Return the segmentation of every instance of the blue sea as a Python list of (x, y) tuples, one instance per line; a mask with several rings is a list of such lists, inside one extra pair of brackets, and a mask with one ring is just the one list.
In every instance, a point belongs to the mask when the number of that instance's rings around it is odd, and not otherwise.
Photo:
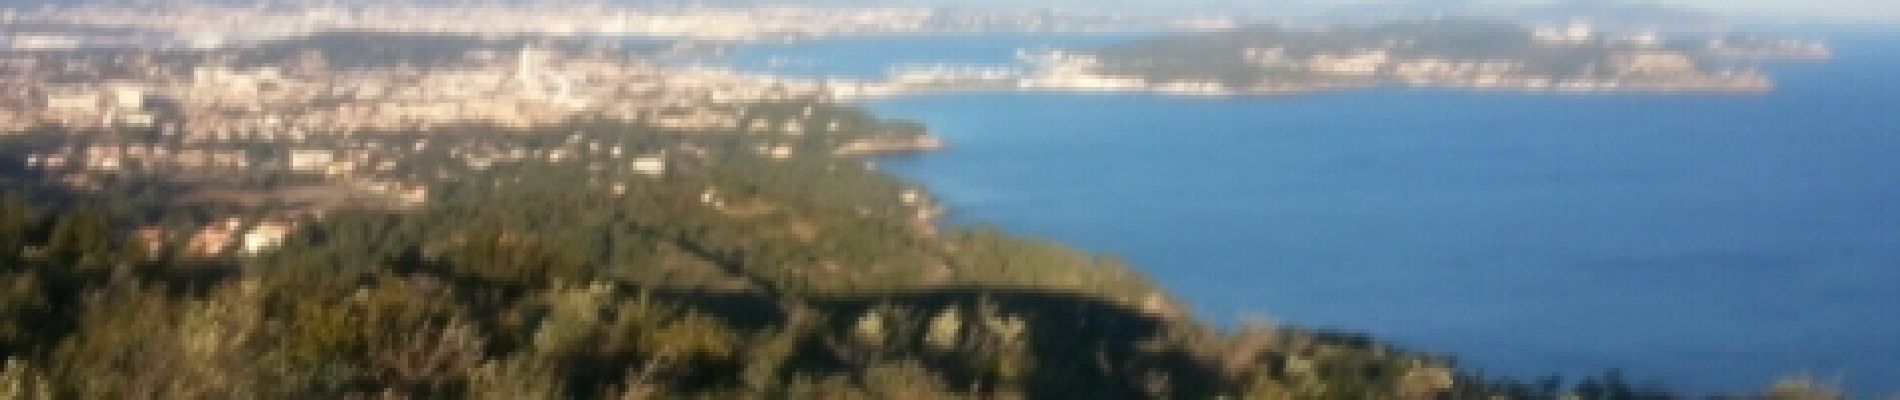
[[(1843, 382), (1860, 398), (1900, 393), (1900, 74), (1900, 34), (1829, 34), (1839, 56), (1834, 61), (1773, 63), (1765, 66), (1781, 86), (1771, 93), (1739, 95), (1556, 95), (1445, 90), (1375, 89), (1280, 97), (1182, 98), (1143, 95), (961, 94), (899, 98), (867, 104), (884, 116), (922, 120), (951, 146), (942, 152), (881, 160), (880, 166), (928, 187), (949, 206), (957, 223), (994, 225), (1129, 259), (1209, 319), (1226, 323), (1252, 317), (1299, 326), (1355, 330), (1414, 349), (1454, 354), (1468, 370), (1503, 376), (1586, 375), (1618, 368), (1631, 379), (1694, 392), (1756, 391), (1780, 377), (1802, 374)], [(1015, 49), (1113, 44), (1126, 36), (980, 36), (837, 40), (744, 48), (731, 60), (741, 68), (811, 75), (876, 75), (891, 64), (943, 62), (997, 64), (1009, 62)]]

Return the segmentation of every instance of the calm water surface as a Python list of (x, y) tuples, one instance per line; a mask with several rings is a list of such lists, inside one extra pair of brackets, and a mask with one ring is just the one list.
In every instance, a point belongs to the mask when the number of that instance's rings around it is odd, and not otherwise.
[[(1225, 322), (1250, 314), (1297, 325), (1361, 330), (1405, 346), (1458, 354), (1465, 366), (1503, 375), (1584, 374), (1620, 367), (1630, 376), (1695, 391), (1756, 389), (1777, 377), (1801, 372), (1842, 380), (1863, 397), (1900, 391), (1900, 122), (1900, 35), (1846, 35), (1835, 41), (1841, 59), (1825, 64), (1771, 65), (1783, 87), (1761, 95), (1622, 95), (1578, 96), (1393, 89), (1280, 97), (1197, 99), (1126, 95), (972, 94), (902, 98), (870, 104), (884, 115), (922, 120), (953, 146), (944, 152), (882, 161), (883, 167), (930, 187), (963, 223), (989, 223), (1130, 259), (1206, 316)], [(739, 65), (797, 64), (809, 74), (876, 75), (889, 64), (921, 62), (1003, 63), (1017, 47), (1112, 43), (1116, 37), (1013, 37), (1000, 41), (972, 38), (839, 41), (755, 48), (739, 53)]]

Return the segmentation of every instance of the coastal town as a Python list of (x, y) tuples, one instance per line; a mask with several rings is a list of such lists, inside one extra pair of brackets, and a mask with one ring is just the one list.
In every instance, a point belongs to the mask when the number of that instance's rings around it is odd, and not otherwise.
[(632, 7), (601, 1), (579, 1), (532, 5), (486, 2), (408, 2), (274, 1), (256, 7), (213, 1), (173, 0), (163, 7), (127, 7), (108, 3), (71, 6), (0, 10), (0, 22), (28, 29), (0, 33), (0, 47), (19, 49), (49, 49), (124, 46), (206, 49), (341, 31), (460, 35), (511, 35), (625, 37), (727, 41), (795, 40), (801, 38), (874, 35), (1029, 32), (1109, 32), (1228, 29), (1239, 23), (1235, 17), (1165, 17), (1049, 11), (1023, 12), (915, 7), (729, 7), (692, 5)]
[[(582, 164), (597, 175), (602, 190), (626, 191), (615, 179), (664, 176), (676, 168), (706, 167), (724, 157), (712, 143), (736, 135), (747, 137), (749, 157), (778, 161), (800, 157), (840, 158), (937, 148), (942, 144), (915, 128), (892, 126), (830, 104), (830, 91), (819, 82), (744, 75), (718, 69), (661, 67), (626, 51), (517, 41), (471, 46), (463, 53), (425, 64), (336, 69), (322, 51), (304, 49), (279, 59), (251, 60), (241, 56), (251, 48), (178, 54), (119, 50), (100, 53), (15, 53), (3, 61), (0, 130), (24, 143), (15, 162), (49, 182), (76, 192), (98, 192), (129, 181), (180, 186), (173, 201), (271, 210), (247, 217), (216, 217), (183, 232), (144, 227), (135, 236), (152, 244), (181, 243), (191, 254), (257, 253), (272, 247), (301, 222), (340, 207), (411, 208), (429, 201), (432, 184), (480, 174), (502, 166), (541, 163)], [(292, 48), (319, 41), (376, 42), (380, 37), (343, 35), (288, 42)], [(661, 141), (628, 139), (627, 130), (673, 135), (684, 139)], [(921, 203), (911, 191), (907, 203)]]

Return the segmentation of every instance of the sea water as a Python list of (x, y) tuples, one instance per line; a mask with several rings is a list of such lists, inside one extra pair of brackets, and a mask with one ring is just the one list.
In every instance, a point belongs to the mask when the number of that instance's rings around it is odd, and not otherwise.
[[(1823, 63), (1776, 63), (1767, 68), (1780, 85), (1774, 92), (1736, 95), (1652, 94), (1561, 95), (1449, 90), (1372, 89), (1277, 97), (1187, 98), (1143, 95), (963, 94), (899, 98), (867, 104), (884, 116), (921, 120), (950, 145), (944, 151), (879, 161), (881, 166), (927, 187), (951, 209), (954, 223), (994, 225), (1129, 259), (1205, 317), (1225, 323), (1252, 316), (1299, 326), (1356, 330), (1409, 348), (1454, 354), (1467, 369), (1505, 376), (1584, 375), (1620, 368), (1628, 378), (1696, 392), (1757, 390), (1781, 376), (1800, 374), (1844, 381), (1860, 397), (1900, 393), (1900, 78), (1900, 35), (1847, 35), (1835, 39), (1838, 59)], [(900, 63), (1008, 63), (1015, 49), (1099, 45), (1127, 39), (1099, 35), (856, 39), (746, 48), (736, 57), (740, 65), (762, 70), (791, 67), (801, 74), (873, 76)]]

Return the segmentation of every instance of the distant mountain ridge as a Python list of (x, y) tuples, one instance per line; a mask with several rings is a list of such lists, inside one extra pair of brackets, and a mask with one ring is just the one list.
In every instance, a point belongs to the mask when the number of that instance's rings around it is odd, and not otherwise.
[(1422, 1), (1371, 3), (1338, 7), (1321, 15), (1320, 19), (1336, 21), (1368, 21), (1456, 16), (1494, 18), (1533, 24), (1561, 24), (1577, 21), (1587, 21), (1606, 28), (1645, 30), (1698, 31), (1716, 29), (1725, 25), (1728, 21), (1713, 13), (1696, 9), (1645, 2), (1618, 0), (1562, 0), (1539, 4), (1501, 4), (1463, 0), (1420, 0)]

